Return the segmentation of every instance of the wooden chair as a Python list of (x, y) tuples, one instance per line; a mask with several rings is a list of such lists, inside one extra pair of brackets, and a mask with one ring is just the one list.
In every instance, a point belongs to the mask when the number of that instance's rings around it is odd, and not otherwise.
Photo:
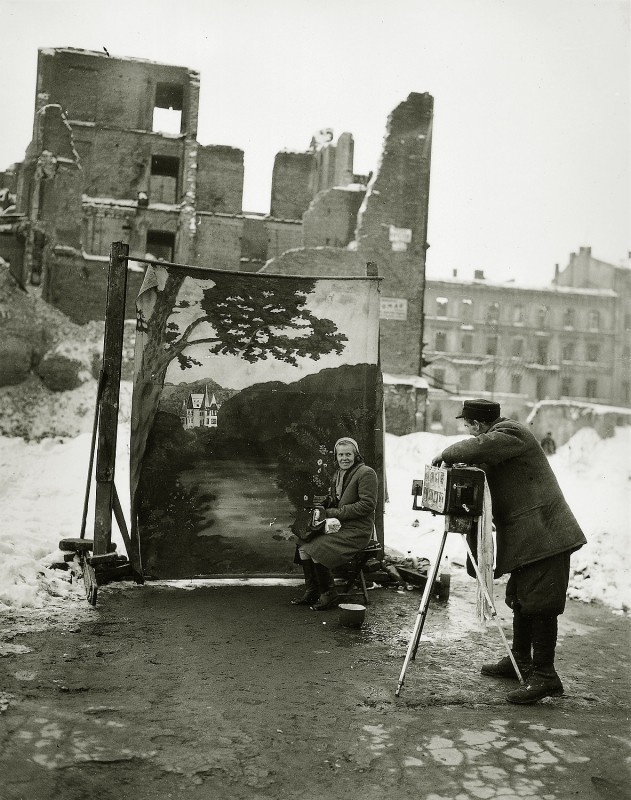
[(373, 534), (370, 541), (366, 547), (355, 555), (349, 562), (350, 568), (341, 594), (345, 595), (350, 593), (353, 586), (358, 582), (366, 605), (368, 605), (369, 601), (365, 576), (365, 569), (366, 565), (370, 559), (375, 558), (381, 561), (383, 554), (383, 549), (377, 538), (375, 529), (373, 529)]

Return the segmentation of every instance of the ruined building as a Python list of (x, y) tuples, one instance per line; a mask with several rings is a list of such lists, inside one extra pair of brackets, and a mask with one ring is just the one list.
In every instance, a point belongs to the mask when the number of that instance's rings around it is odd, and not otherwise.
[[(382, 286), (383, 331), (382, 362), (386, 372), (418, 374), (427, 223), (433, 99), (428, 94), (412, 94), (390, 115), (381, 165), (371, 178), (353, 173), (353, 136), (343, 132), (335, 142), (329, 129), (318, 132), (304, 152), (279, 152), (274, 163), (269, 215), (243, 212), (242, 201), (244, 171), (242, 150), (225, 146), (204, 146), (197, 141), (199, 74), (186, 68), (68, 48), (39, 50), (32, 140), (23, 161), (3, 176), (4, 185), (13, 184), (17, 196), (16, 207), (3, 221), (13, 235), (0, 237), (0, 255), (11, 262), (13, 273), (25, 287), (39, 287), (43, 297), (78, 322), (103, 318), (110, 243), (119, 240), (129, 242), (131, 254), (229, 270), (311, 272), (315, 274), (365, 274), (366, 262), (373, 262), (384, 279)], [(132, 263), (129, 278), (129, 317), (143, 274), (143, 269)]]

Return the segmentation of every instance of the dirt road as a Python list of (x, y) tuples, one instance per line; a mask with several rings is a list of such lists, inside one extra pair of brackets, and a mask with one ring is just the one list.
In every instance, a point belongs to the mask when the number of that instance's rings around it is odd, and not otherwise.
[(482, 631), (475, 625), (474, 583), (459, 571), (453, 577), (450, 601), (432, 604), (416, 661), (411, 663), (400, 698), (394, 694), (420, 599), (420, 593), (373, 590), (365, 627), (356, 631), (340, 627), (336, 611), (319, 613), (288, 604), (296, 590), (288, 586), (175, 588), (151, 586), (101, 589), (96, 610), (80, 599), (50, 616), (5, 614), (0, 639), (0, 777), (1, 800), (163, 800), (228, 800), (374, 800), (406, 798), (417, 800), (462, 800), (484, 798), (555, 800), (628, 797), (630, 667), (630, 620), (605, 609), (572, 602), (562, 619), (558, 666), (566, 686), (566, 697), (528, 707), (508, 705), (503, 696), (515, 684), (481, 677), (479, 664), (502, 653), (497, 630)]

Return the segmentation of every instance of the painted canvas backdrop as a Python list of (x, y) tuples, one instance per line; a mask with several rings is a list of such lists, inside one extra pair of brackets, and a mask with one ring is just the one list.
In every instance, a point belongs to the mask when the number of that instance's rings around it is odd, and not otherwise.
[(310, 278), (220, 271), (162, 265), (149, 268), (137, 301), (136, 361), (132, 411), (131, 460), (132, 534), (142, 573), (149, 579), (220, 575), (275, 575), (292, 573), (295, 543), (290, 528), (297, 511), (326, 490), (334, 467), (332, 449), (335, 440), (346, 433), (359, 441), (366, 461), (381, 472), (381, 376), (378, 364), (378, 278)]

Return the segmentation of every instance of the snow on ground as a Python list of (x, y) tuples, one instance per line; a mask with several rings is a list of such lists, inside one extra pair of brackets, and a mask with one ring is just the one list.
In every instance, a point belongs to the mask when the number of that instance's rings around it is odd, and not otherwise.
[[(62, 560), (57, 544), (61, 538), (79, 536), (81, 524), (92, 433), (86, 432), (72, 438), (50, 438), (28, 442), (20, 438), (0, 437), (0, 506), (2, 510), (2, 532), (0, 536), (0, 611), (17, 607), (42, 607), (83, 597), (69, 582), (68, 573), (48, 568), (53, 561)], [(572, 556), (571, 597), (588, 602), (599, 600), (615, 610), (631, 609), (631, 583), (628, 579), (631, 558), (629, 545), (631, 510), (631, 427), (618, 428), (614, 437), (602, 440), (593, 429), (582, 429), (549, 460), (567, 498), (588, 539), (588, 544)], [(411, 480), (423, 477), (425, 465), (448, 444), (461, 438), (429, 433), (418, 433), (400, 437), (386, 436), (387, 502), (385, 520), (386, 551), (410, 558), (434, 558), (442, 536), (444, 519), (427, 512), (412, 510)], [(117, 446), (116, 484), (123, 509), (128, 509), (129, 416), (126, 402), (122, 404)], [(461, 536), (451, 533), (448, 537), (445, 553), (456, 567), (463, 564), (465, 552)], [(87, 536), (91, 539), (94, 515), (91, 501), (87, 517)], [(112, 536), (122, 554), (126, 551), (115, 523)], [(128, 400), (129, 386), (120, 394)]]

